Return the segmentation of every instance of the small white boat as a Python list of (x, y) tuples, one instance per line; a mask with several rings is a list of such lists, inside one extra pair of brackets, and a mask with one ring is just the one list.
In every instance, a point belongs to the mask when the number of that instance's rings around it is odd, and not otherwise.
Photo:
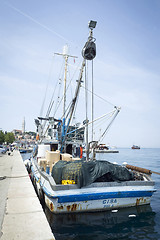
[(118, 153), (120, 152), (116, 149), (109, 148), (111, 147), (106, 145), (107, 144), (101, 144), (103, 143), (99, 144), (95, 149), (95, 152), (98, 153)]

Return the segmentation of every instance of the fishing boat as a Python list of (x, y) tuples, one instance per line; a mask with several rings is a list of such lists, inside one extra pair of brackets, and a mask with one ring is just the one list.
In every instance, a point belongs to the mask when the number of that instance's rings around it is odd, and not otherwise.
[[(86, 120), (81, 124), (70, 125), (78, 97), (80, 88), (82, 81), (83, 72), (87, 61), (93, 60), (96, 55), (95, 37), (93, 39), (93, 30), (96, 24), (95, 20), (89, 22), (90, 33), (87, 41), (82, 51), (83, 60), (74, 96), (69, 109), (69, 113), (66, 113), (65, 101), (66, 97), (66, 76), (64, 82), (64, 104), (62, 117), (58, 119), (47, 114), (44, 118), (40, 117), (36, 119), (37, 133), (37, 145), (34, 149), (30, 164), (30, 170), (31, 178), (35, 187), (39, 197), (47, 206), (51, 212), (56, 213), (86, 212), (93, 211), (102, 211), (139, 205), (149, 204), (152, 194), (156, 191), (154, 187), (154, 182), (151, 178), (151, 173), (146, 170), (135, 168), (125, 165), (122, 166), (108, 162), (109, 161), (96, 160), (95, 150), (97, 142), (95, 141), (88, 142), (88, 126), (90, 123), (86, 114)], [(112, 119), (102, 135), (105, 135), (120, 110), (117, 106), (112, 113)], [(85, 142), (86, 157), (80, 156), (80, 147), (84, 146), (84, 140)], [(65, 71), (67, 68), (67, 63), (69, 55), (65, 55)], [(43, 121), (49, 122), (45, 132)], [(89, 154), (90, 147), (93, 154)], [(86, 135), (84, 139), (84, 131)], [(43, 132), (48, 133), (48, 136)]]
[(140, 149), (140, 146), (134, 145), (130, 148), (135, 149)]

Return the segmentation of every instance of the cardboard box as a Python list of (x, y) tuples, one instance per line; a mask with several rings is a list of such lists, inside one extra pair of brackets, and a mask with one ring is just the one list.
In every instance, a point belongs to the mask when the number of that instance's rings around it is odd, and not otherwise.
[(72, 155), (70, 154), (64, 153), (66, 154), (61, 154), (62, 160), (67, 161), (71, 161), (72, 159)]
[(39, 166), (44, 168), (44, 171), (46, 171), (47, 160), (43, 158), (39, 158), (38, 161)]

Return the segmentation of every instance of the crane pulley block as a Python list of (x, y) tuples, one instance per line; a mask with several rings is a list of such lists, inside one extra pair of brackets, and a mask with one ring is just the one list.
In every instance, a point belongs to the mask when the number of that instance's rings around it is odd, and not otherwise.
[(96, 46), (95, 42), (91, 41), (87, 41), (82, 51), (82, 57), (83, 55), (84, 59), (89, 60), (93, 60), (95, 58), (96, 54)]

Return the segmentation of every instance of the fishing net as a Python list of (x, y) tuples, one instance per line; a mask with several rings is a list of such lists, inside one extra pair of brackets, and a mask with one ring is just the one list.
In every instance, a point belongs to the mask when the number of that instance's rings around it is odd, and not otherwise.
[(85, 161), (81, 160), (71, 161), (62, 161), (60, 160), (53, 166), (52, 171), (52, 176), (57, 184), (59, 184), (76, 183), (80, 188), (88, 185), (94, 182), (108, 182), (117, 181), (117, 182), (133, 180), (134, 178), (133, 173), (131, 172), (127, 169), (126, 168), (116, 164), (113, 164), (107, 161)]

